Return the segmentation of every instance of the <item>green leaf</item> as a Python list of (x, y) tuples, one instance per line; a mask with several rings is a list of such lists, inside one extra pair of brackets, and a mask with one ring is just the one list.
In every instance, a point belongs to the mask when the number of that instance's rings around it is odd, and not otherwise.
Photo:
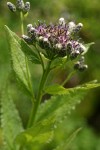
[[(72, 92), (74, 88), (71, 88), (67, 89), (60, 85), (56, 84), (54, 85), (53, 85), (45, 87), (45, 90), (44, 88), (45, 93), (51, 94), (54, 95), (61, 95), (69, 93), (71, 90)], [(80, 90), (85, 89), (86, 90), (87, 88), (87, 90), (92, 88), (96, 88), (96, 87), (100, 86), (99, 82), (98, 84), (94, 83), (97, 81), (95, 80), (96, 81), (92, 81), (87, 84), (83, 84), (82, 86), (78, 86), (74, 89), (82, 89)]]
[(67, 60), (67, 56), (63, 57), (62, 59), (62, 57), (58, 57), (52, 61), (51, 68), (53, 68), (64, 65), (65, 64)]
[(83, 54), (87, 53), (91, 45), (95, 44), (96, 43), (92, 42), (84, 45), (86, 49), (85, 50), (82, 54), (85, 55)]
[(70, 145), (70, 147), (71, 148), (70, 144), (71, 146), (72, 144), (72, 142), (76, 137), (79, 132), (80, 132), (81, 128), (80, 128), (76, 130), (67, 138), (67, 140), (55, 148), (54, 150), (66, 150), (69, 148)]
[(17, 110), (12, 99), (10, 93), (10, 89), (9, 91), (7, 86), (6, 86), (3, 91), (2, 93), (1, 106), (1, 110), (2, 108), (1, 113), (2, 111), (1, 120), (1, 124), (2, 128), (3, 136), (5, 143), (5, 147), (7, 147), (7, 150), (15, 150), (15, 146), (13, 142), (14, 142), (15, 137), (21, 132), (23, 131), (23, 128), (22, 123)]
[(46, 93), (54, 95), (58, 94), (59, 95), (66, 94), (68, 90), (67, 90), (62, 86), (57, 84), (55, 85), (48, 86), (44, 89), (45, 93)]
[(31, 46), (28, 46), (26, 42), (23, 40), (21, 40), (21, 48), (22, 50), (28, 58), (29, 60), (36, 64), (41, 64), (41, 62), (38, 56), (30, 47)]
[(89, 84), (85, 84), (81, 86), (79, 86), (74, 88), (66, 89), (66, 94), (54, 96), (52, 96), (50, 100), (47, 101), (40, 105), (40, 107), (38, 111), (37, 118), (38, 121), (42, 120), (49, 117), (50, 116), (55, 116), (55, 121), (58, 122), (62, 121), (64, 118), (68, 116), (71, 111), (75, 109), (76, 104), (80, 103), (84, 98), (84, 97), (90, 89), (95, 88), (100, 86), (100, 83), (87, 83)]
[(44, 119), (44, 120), (39, 122), (32, 127), (28, 129), (24, 132), (23, 132), (17, 136), (16, 141), (17, 143), (22, 144), (26, 147), (25, 148), (27, 147), (27, 149), (33, 150), (33, 146), (35, 150), (36, 148), (40, 149), (43, 144), (45, 145), (45, 144), (50, 142), (52, 140), (53, 136), (54, 119), (54, 117), (49, 117), (48, 119)]
[(11, 55), (12, 63), (12, 67), (17, 77), (20, 81), (21, 85), (22, 84), (25, 90), (26, 89), (32, 96), (32, 87), (30, 79), (30, 73), (29, 71), (27, 59), (23, 52), (22, 53), (20, 42), (21, 44), (20, 40), (22, 40), (6, 26), (5, 25), (6, 32), (8, 39), (8, 43), (9, 41)]

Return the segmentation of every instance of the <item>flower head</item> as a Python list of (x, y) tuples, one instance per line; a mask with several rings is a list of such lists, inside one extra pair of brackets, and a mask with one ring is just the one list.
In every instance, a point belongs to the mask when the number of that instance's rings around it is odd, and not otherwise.
[[(38, 22), (38, 24), (34, 26), (31, 24), (27, 25), (27, 31), (28, 35), (31, 40), (31, 43), (35, 43), (34, 44), (38, 43), (38, 44), (43, 50), (44, 48), (47, 54), (47, 57), (54, 56), (59, 57), (70, 56), (68, 57), (72, 60), (82, 55), (82, 54), (85, 50), (86, 49), (84, 45), (78, 41), (80, 40), (76, 38), (78, 33), (81, 29), (83, 25), (81, 24), (83, 23), (78, 23), (77, 26), (74, 22), (70, 22), (67, 24), (64, 19), (65, 18), (60, 18), (58, 23), (56, 24), (51, 24), (47, 25), (44, 23)], [(30, 44), (30, 40), (29, 43), (28, 41), (25, 37), (24, 39), (25, 36), (22, 38), (27, 42)], [(48, 55), (49, 53), (49, 56)]]

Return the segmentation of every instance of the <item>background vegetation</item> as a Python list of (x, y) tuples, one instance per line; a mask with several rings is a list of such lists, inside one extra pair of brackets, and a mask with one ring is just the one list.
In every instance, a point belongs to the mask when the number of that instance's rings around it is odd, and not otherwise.
[[(89, 69), (83, 73), (77, 73), (68, 83), (65, 87), (73, 87), (79, 84), (96, 79), (100, 82), (100, 28), (100, 4), (99, 0), (71, 0), (49, 0), (51, 1), (45, 0), (30, 0), (31, 4), (31, 10), (28, 17), (25, 22), (25, 28), (28, 23), (33, 23), (38, 21), (36, 20), (42, 20), (42, 21), (46, 20), (46, 22), (57, 22), (60, 17), (64, 17), (68, 21), (82, 22), (84, 26), (80, 34), (83, 40), (87, 43), (94, 41), (95, 45), (92, 46), (89, 51), (86, 55), (86, 61), (89, 67)], [(56, 136), (56, 140), (51, 143), (47, 149), (52, 149), (53, 145), (58, 145), (56, 144), (61, 142), (61, 138), (64, 142), (69, 135), (70, 138), (70, 132), (77, 128), (81, 126), (82, 128), (79, 134), (72, 143), (72, 150), (78, 149), (87, 150), (99, 150), (100, 148), (100, 92), (100, 88), (93, 90), (87, 94), (84, 100), (76, 109), (69, 117), (69, 118), (61, 123), (57, 129)], [(0, 0), (0, 93), (1, 93), (4, 82), (9, 78), (13, 96), (15, 100), (16, 106), (18, 107), (20, 114), (23, 120), (24, 127), (27, 121), (30, 108), (30, 104), (28, 100), (28, 97), (21, 92), (20, 87), (16, 86), (16, 82), (12, 75), (13, 74), (11, 70), (10, 63), (10, 56), (6, 39), (6, 36), (4, 30), (4, 25), (7, 25), (15, 32), (21, 37), (20, 26), (20, 21), (18, 15), (11, 13), (8, 9), (6, 5), (6, 1)], [(41, 72), (41, 68), (37, 65), (38, 66), (32, 66), (30, 62), (30, 66), (32, 74), (32, 79), (34, 84), (35, 90), (37, 90), (38, 80)], [(56, 78), (55, 82), (60, 82), (64, 79), (68, 72), (60, 72)], [(0, 129), (0, 145), (2, 145), (2, 132)], [(10, 2), (15, 2), (14, 0)]]

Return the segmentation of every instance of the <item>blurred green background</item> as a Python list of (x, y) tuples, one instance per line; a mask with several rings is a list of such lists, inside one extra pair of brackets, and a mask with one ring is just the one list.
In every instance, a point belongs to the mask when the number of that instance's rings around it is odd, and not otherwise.
[[(92, 46), (86, 55), (86, 62), (89, 66), (88, 70), (83, 73), (77, 73), (68, 83), (65, 87), (72, 87), (82, 83), (90, 81), (96, 79), (100, 82), (100, 0), (49, 0), (29, 0), (31, 3), (31, 10), (27, 18), (24, 23), (25, 29), (27, 24), (37, 22), (37, 20), (45, 20), (47, 23), (52, 22), (57, 22), (60, 17), (64, 17), (67, 21), (74, 21), (77, 23), (81, 22), (84, 26), (80, 34), (81, 37), (85, 43), (94, 42), (96, 44)], [(52, 149), (52, 145), (57, 145), (54, 143), (59, 143), (62, 137), (63, 141), (66, 137), (64, 133), (68, 134), (76, 127), (81, 125), (79, 120), (82, 120), (82, 127), (84, 123), (85, 129), (80, 133), (84, 133), (79, 135), (79, 136), (73, 144), (72, 149), (95, 150), (100, 150), (100, 143), (98, 147), (97, 141), (98, 143), (100, 136), (100, 88), (90, 91), (87, 95), (84, 100), (77, 108), (72, 114), (69, 118), (72, 119), (67, 120), (62, 123), (57, 131), (56, 136), (56, 142), (52, 143), (47, 149)], [(16, 82), (12, 74), (8, 75), (11, 71), (10, 62), (10, 56), (6, 39), (4, 28), (5, 24), (9, 26), (12, 31), (16, 32), (21, 37), (20, 26), (20, 22), (19, 15), (10, 12), (7, 7), (6, 2), (8, 1), (0, 0), (0, 94), (2, 90), (2, 86), (5, 80), (9, 78), (11, 85), (12, 93), (15, 98), (15, 102), (23, 119), (24, 127), (27, 121), (29, 112), (25, 110), (30, 110), (30, 104), (27, 96), (22, 93), (16, 85)], [(40, 77), (41, 71), (40, 67), (30, 64), (32, 75), (32, 79), (34, 83), (34, 89), (37, 89), (38, 78)], [(58, 82), (64, 79), (64, 73), (61, 72), (57, 78)], [(11, 0), (11, 2), (15, 3), (15, 0)], [(79, 145), (80, 146), (76, 146), (78, 141)], [(84, 141), (90, 141), (89, 143)], [(79, 140), (82, 138), (83, 140)], [(91, 143), (92, 139), (93, 143)], [(63, 133), (62, 130), (60, 130), (63, 129)], [(66, 71), (65, 74), (66, 76)], [(1, 98), (1, 93), (0, 96)]]

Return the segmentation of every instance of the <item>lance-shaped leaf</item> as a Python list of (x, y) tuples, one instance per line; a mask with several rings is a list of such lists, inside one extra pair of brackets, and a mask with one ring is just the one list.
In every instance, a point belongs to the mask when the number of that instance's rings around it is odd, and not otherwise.
[[(84, 84), (84, 85), (73, 88), (67, 89), (64, 90), (64, 94), (63, 95), (52, 96), (50, 100), (47, 101), (40, 105), (40, 107), (38, 111), (37, 118), (38, 122), (39, 121), (53, 115), (54, 117), (55, 115), (55, 121), (58, 122), (59, 122), (66, 117), (67, 117), (67, 116), (71, 111), (75, 109), (76, 104), (80, 103), (84, 98), (85, 95), (87, 94), (88, 90), (96, 87), (99, 87), (100, 85), (99, 83), (95, 84), (97, 83), (87, 83), (89, 84)], [(50, 88), (50, 92), (51, 94), (51, 90)], [(57, 94), (56, 91), (55, 93)], [(61, 92), (62, 95), (62, 91)]]
[(20, 82), (23, 86), (25, 90), (26, 89), (31, 95), (32, 93), (32, 87), (30, 79), (30, 74), (28, 66), (27, 58), (26, 57), (21, 49), (21, 39), (6, 26), (5, 27), (8, 39), (9, 44), (10, 46), (10, 50), (12, 63), (12, 67), (17, 77), (20, 81)]
[(24, 132), (23, 132), (17, 136), (16, 141), (16, 143), (23, 144), (25, 148), (29, 149), (30, 150), (37, 149), (35, 150), (40, 149), (42, 148), (40, 147), (48, 143), (52, 140), (53, 136), (54, 121), (54, 117), (49, 117), (48, 119), (44, 119), (44, 120), (39, 122), (32, 127), (28, 129)]
[(21, 120), (17, 110), (13, 101), (10, 94), (10, 89), (9, 91), (7, 87), (6, 86), (3, 90), (2, 94), (1, 105), (2, 110), (1, 113), (2, 113), (1, 118), (1, 123), (3, 134), (4, 141), (5, 145), (5, 149), (10, 150), (15, 150), (15, 146), (13, 142), (14, 142), (15, 137), (21, 132), (23, 131), (23, 128)]

